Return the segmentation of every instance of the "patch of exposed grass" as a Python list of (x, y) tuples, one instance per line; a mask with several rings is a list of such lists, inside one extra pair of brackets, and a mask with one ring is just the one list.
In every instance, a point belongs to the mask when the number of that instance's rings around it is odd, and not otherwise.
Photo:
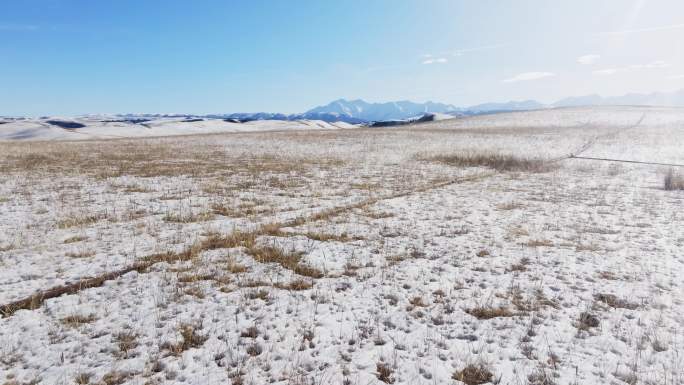
[(394, 377), (394, 369), (390, 365), (386, 363), (378, 362), (376, 365), (376, 371), (377, 371), (376, 375), (379, 381), (389, 384), (393, 384), (396, 380)]
[(281, 227), (284, 227), (280, 224), (276, 223), (269, 223), (261, 226), (260, 227), (258, 231), (260, 234), (272, 236), (286, 236), (289, 235), (281, 231)]
[(134, 376), (134, 373), (126, 371), (121, 371), (115, 370), (105, 374), (101, 379), (101, 383), (105, 385), (119, 385), (123, 384), (127, 381)]
[(183, 214), (169, 213), (164, 216), (163, 219), (165, 222), (178, 223), (191, 223), (207, 221), (213, 219), (213, 214), (209, 212), (201, 212), (199, 213), (191, 213)]
[(600, 293), (595, 295), (596, 300), (614, 308), (621, 308), (633, 310), (638, 308), (639, 306), (638, 304), (627, 301), (628, 300), (621, 299), (612, 294)]
[(255, 357), (259, 355), (263, 352), (263, 349), (261, 345), (255, 342), (247, 346), (245, 352), (249, 355), (253, 357)]
[(253, 247), (256, 239), (256, 234), (252, 232), (233, 231), (233, 232), (225, 235), (213, 234), (208, 237), (200, 243), (198, 247), (202, 250), (229, 249), (243, 246), (249, 248)]
[(417, 296), (410, 298), (409, 301), (410, 304), (415, 307), (426, 307), (429, 305), (427, 304), (426, 304), (421, 296)]
[(684, 190), (684, 176), (677, 172), (672, 169), (670, 169), (667, 173), (664, 178), (663, 185), (664, 189), (668, 191), (680, 190)]
[(539, 172), (545, 172), (551, 170), (552, 166), (546, 160), (539, 158), (531, 158), (499, 153), (473, 152), (466, 152), (458, 154), (438, 155), (430, 157), (424, 158), (424, 160), (435, 162), (457, 167), (484, 167), (493, 169), (501, 172), (506, 171)]
[(272, 212), (274, 210), (267, 208), (259, 208), (252, 204), (241, 204), (236, 207), (231, 207), (220, 203), (216, 203), (211, 206), (213, 214), (219, 215), (231, 218), (239, 218), (260, 215)]
[(94, 314), (84, 315), (73, 314), (60, 319), (61, 323), (68, 327), (75, 328), (79, 327), (82, 325), (91, 323), (97, 320), (97, 318)]
[(465, 312), (481, 320), (486, 320), (494, 318), (503, 317), (510, 317), (515, 315), (507, 308), (502, 306), (503, 307), (477, 307), (465, 310)]
[(284, 268), (292, 271), (297, 274), (304, 276), (315, 278), (322, 278), (323, 274), (319, 269), (302, 264), (301, 263), (302, 253), (296, 252), (286, 252), (278, 248), (270, 246), (255, 246), (247, 249), (247, 251), (257, 262), (264, 263), (276, 263)]
[(362, 213), (365, 216), (372, 219), (383, 219), (387, 218), (394, 217), (394, 214), (389, 212), (379, 211), (373, 211), (369, 209), (364, 209)]
[(79, 242), (89, 239), (85, 236), (81, 236), (77, 235), (78, 236), (73, 236), (68, 238), (63, 241), (64, 244), (67, 244)]
[(247, 293), (246, 297), (253, 300), (255, 299), (259, 299), (264, 301), (268, 301), (270, 297), (270, 294), (268, 290), (264, 289), (260, 289), (258, 290), (251, 290)]
[(318, 241), (325, 242), (335, 241), (340, 242), (347, 242), (360, 240), (364, 240), (366, 238), (359, 236), (349, 236), (346, 232), (339, 235), (319, 232), (308, 232), (304, 234), (307, 238)]
[(238, 282), (237, 285), (242, 288), (249, 288), (264, 287), (268, 287), (272, 285), (268, 282), (260, 280), (248, 279), (250, 280), (243, 280)]
[(518, 209), (525, 207), (524, 204), (517, 202), (505, 202), (507, 203), (503, 203), (496, 206), (497, 210), (506, 211)]
[(91, 225), (95, 223), (100, 219), (96, 216), (92, 215), (84, 215), (82, 216), (70, 216), (58, 221), (56, 226), (60, 229), (65, 229), (75, 227), (81, 227)]
[(555, 246), (553, 242), (547, 239), (530, 239), (525, 245), (529, 247), (550, 247)]
[(167, 342), (162, 345), (162, 350), (166, 350), (176, 356), (180, 356), (183, 352), (192, 348), (200, 348), (208, 338), (207, 336), (199, 334), (200, 326), (189, 324), (181, 324), (179, 330), (180, 338), (176, 343)]
[(452, 379), (463, 382), (467, 385), (479, 385), (487, 383), (492, 381), (493, 377), (492, 373), (487, 367), (482, 364), (475, 365), (471, 364), (461, 370), (456, 372), (452, 375)]
[(245, 265), (244, 265), (237, 262), (233, 259), (232, 258), (228, 261), (226, 269), (230, 272), (230, 273), (235, 274), (243, 273), (249, 270), (248, 269)]
[(279, 289), (293, 291), (298, 291), (311, 289), (314, 286), (313, 282), (301, 279), (296, 279), (298, 280), (291, 281), (287, 283), (276, 283), (274, 286)]
[(128, 358), (131, 354), (134, 349), (138, 346), (138, 335), (132, 332), (128, 331), (124, 331), (115, 335), (114, 338), (115, 341), (119, 350), (119, 354), (121, 357)]
[(178, 276), (177, 281), (183, 283), (192, 283), (202, 281), (212, 280), (216, 279), (216, 274), (210, 273), (189, 273), (183, 274)]
[(600, 322), (599, 318), (595, 315), (591, 313), (587, 312), (582, 312), (578, 318), (577, 324), (577, 328), (581, 330), (586, 330), (600, 326)]
[(92, 377), (92, 373), (83, 372), (79, 372), (81, 373), (76, 374), (74, 380), (74, 382), (78, 385), (86, 385), (90, 383)]
[(10, 244), (0, 245), (0, 252), (10, 251), (11, 250), (15, 249), (15, 245), (11, 243)]
[(245, 338), (250, 338), (254, 339), (257, 338), (260, 333), (257, 327), (255, 326), (251, 326), (246, 329), (240, 333), (240, 337)]
[[(44, 173), (55, 175), (85, 175), (101, 179), (116, 177), (127, 175), (143, 177), (175, 176), (204, 177), (211, 175), (222, 175), (241, 174), (253, 177), (265, 176), (271, 179), (277, 175), (302, 174), (311, 168), (329, 169), (341, 166), (345, 161), (326, 157), (292, 157), (281, 154), (277, 155), (265, 154), (247, 156), (226, 151), (224, 146), (203, 142), (193, 143), (175, 138), (144, 138), (146, 139), (82, 142), (44, 142), (0, 144), (0, 173), (21, 172)], [(288, 185), (293, 181), (285, 180)]]

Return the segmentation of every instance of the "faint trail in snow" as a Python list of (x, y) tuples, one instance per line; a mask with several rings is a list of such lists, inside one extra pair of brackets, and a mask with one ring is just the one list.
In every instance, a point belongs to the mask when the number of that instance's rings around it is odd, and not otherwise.
[[(574, 151), (569, 154), (560, 157), (554, 158), (547, 160), (551, 163), (554, 163), (568, 159), (579, 158), (578, 156), (587, 151), (594, 146), (597, 141), (603, 139), (607, 138), (616, 137), (625, 131), (637, 128), (642, 124), (646, 117), (646, 113), (643, 113), (639, 120), (634, 124), (625, 128), (619, 128), (611, 132), (604, 134), (595, 136), (590, 139), (585, 143)], [(589, 127), (590, 123), (589, 122), (584, 125)]]

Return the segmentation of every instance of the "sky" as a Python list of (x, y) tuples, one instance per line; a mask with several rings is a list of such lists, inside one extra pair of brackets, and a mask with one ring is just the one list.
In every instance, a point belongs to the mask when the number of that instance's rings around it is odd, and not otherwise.
[(584, 0), (562, 1), (534, 0), (269, 0), (127, 0), (105, 1), (81, 0), (0, 0), (0, 115), (74, 115), (90, 113), (156, 113), (301, 112), (339, 98), (362, 99), (372, 102), (400, 100), (433, 101), (465, 106), (486, 102), (534, 99), (548, 103), (565, 97), (597, 93), (606, 96), (637, 92), (672, 91), (684, 88), (684, 0)]

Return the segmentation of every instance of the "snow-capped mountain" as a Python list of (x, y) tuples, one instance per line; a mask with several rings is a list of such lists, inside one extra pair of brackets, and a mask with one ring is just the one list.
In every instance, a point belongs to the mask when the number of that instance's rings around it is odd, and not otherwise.
[(320, 106), (312, 109), (303, 114), (305, 118), (310, 119), (321, 114), (328, 114), (341, 117), (355, 119), (368, 122), (409, 119), (429, 113), (459, 114), (463, 111), (452, 105), (431, 102), (423, 103), (416, 103), (408, 101), (403, 101), (380, 103), (369, 103), (362, 100), (351, 100), (339, 99), (324, 106)]
[(328, 122), (335, 122), (340, 121), (353, 124), (358, 124), (371, 122), (404, 120), (422, 117), (427, 114), (440, 114), (459, 115), (463, 111), (451, 105), (430, 102), (424, 103), (416, 103), (408, 101), (404, 101), (381, 103), (369, 103), (362, 100), (349, 100), (340, 99), (323, 106), (316, 107), (304, 113), (287, 115), (271, 113), (236, 113), (225, 115), (214, 115), (227, 119), (242, 121), (267, 120), (320, 120)]
[(469, 114), (477, 114), (497, 112), (518, 111), (522, 111), (540, 109), (547, 107), (543, 104), (533, 100), (527, 100), (525, 101), (511, 101), (503, 103), (488, 103), (472, 106), (465, 109), (465, 112)]

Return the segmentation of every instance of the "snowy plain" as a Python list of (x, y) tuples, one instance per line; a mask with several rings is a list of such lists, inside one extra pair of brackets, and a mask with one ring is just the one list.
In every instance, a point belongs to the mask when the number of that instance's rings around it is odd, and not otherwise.
[(192, 122), (192, 136), (166, 136), (187, 132), (185, 124), (162, 122), (152, 136), (130, 128), (86, 127), (80, 132), (59, 132), (30, 122), (0, 124), (0, 220), (0, 307), (52, 288), (126, 268), (142, 260), (150, 264), (94, 286), (45, 300), (29, 308), (6, 311), (0, 319), (0, 383), (7, 384), (448, 384), (476, 384), (465, 369), (477, 368), (484, 382), (504, 384), (684, 384), (684, 229), (684, 191), (664, 191), (663, 179), (670, 167), (564, 158), (536, 171), (457, 166), (439, 161), (443, 155), (485, 153), (551, 160), (582, 152), (582, 156), (684, 164), (684, 110), (675, 108), (603, 107), (518, 112), (440, 121), (396, 128), (305, 127), (279, 122), (229, 123), (219, 130)]

